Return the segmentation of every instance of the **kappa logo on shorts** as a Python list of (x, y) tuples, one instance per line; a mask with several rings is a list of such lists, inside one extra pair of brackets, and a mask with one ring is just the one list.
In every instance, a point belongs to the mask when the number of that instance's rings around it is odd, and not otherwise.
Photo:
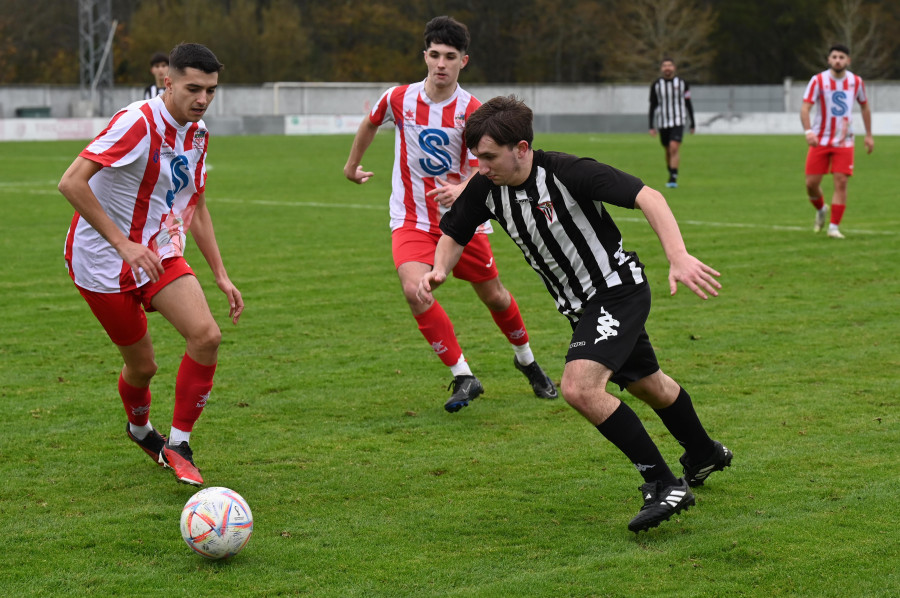
[(601, 308), (601, 313), (598, 319), (597, 332), (600, 336), (594, 340), (594, 344), (608, 339), (609, 337), (618, 335), (618, 331), (616, 329), (620, 324), (620, 322), (612, 317), (602, 306)]

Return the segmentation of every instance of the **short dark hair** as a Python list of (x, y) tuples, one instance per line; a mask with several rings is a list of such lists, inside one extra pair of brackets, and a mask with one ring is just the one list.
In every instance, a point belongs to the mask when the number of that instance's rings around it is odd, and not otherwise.
[(465, 56), (470, 41), (470, 37), (468, 29), (466, 25), (449, 16), (440, 16), (434, 18), (427, 23), (424, 32), (425, 49), (427, 50), (432, 44), (445, 44), (458, 50)]
[(165, 63), (167, 66), (169, 63), (169, 55), (162, 52), (157, 52), (152, 55), (150, 62), (150, 67), (154, 66), (159, 63)]
[(850, 56), (850, 51), (847, 46), (843, 44), (838, 43), (834, 44), (830, 47), (826, 56), (828, 56), (834, 51), (838, 51)]
[(170, 61), (170, 68), (183, 73), (186, 68), (195, 68), (208, 74), (221, 72), (224, 67), (210, 50), (203, 45), (194, 43), (181, 43), (173, 48), (169, 55)]
[(476, 148), (483, 137), (489, 136), (500, 146), (513, 147), (524, 139), (530, 148), (533, 140), (533, 111), (521, 100), (513, 95), (505, 97), (501, 96), (495, 97), (483, 104), (468, 117), (464, 131), (465, 143), (470, 150)]
[(660, 61), (660, 65), (661, 65), (666, 62), (671, 62), (674, 66), (675, 64), (675, 63), (674, 59), (668, 56), (664, 56)]

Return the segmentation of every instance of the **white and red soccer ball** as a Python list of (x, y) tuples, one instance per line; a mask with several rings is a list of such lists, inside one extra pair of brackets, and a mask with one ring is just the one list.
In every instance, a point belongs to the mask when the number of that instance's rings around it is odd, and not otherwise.
[(188, 500), (183, 509), (180, 522), (181, 533), (184, 540), (192, 550), (209, 559), (215, 560), (228, 558), (240, 552), (250, 539), (253, 529), (253, 517), (247, 502), (237, 493), (225, 487), (210, 487), (199, 491)]

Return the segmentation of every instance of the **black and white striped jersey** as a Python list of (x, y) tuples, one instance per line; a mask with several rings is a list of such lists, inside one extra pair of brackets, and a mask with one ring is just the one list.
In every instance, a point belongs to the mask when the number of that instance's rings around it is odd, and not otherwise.
[(621, 285), (635, 285), (644, 282), (643, 266), (635, 253), (623, 250), (622, 236), (603, 203), (634, 209), (636, 196), (644, 185), (640, 179), (589, 158), (581, 158), (568, 154), (535, 150), (531, 172), (527, 181), (518, 187), (498, 186), (481, 174), (475, 175), (441, 222), (441, 231), (462, 245), (468, 244), (480, 223), (492, 218), (505, 230), (521, 250), (530, 266), (541, 276), (559, 311), (573, 322), (577, 321), (587, 302), (599, 292)]
[(675, 76), (671, 79), (659, 78), (651, 85), (650, 92), (649, 129), (662, 129), (680, 126), (695, 126), (695, 122), (689, 84), (679, 77)]

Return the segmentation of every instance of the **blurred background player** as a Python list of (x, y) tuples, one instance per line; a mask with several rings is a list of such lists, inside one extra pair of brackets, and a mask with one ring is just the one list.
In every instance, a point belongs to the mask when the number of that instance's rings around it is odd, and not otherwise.
[[(830, 222), (827, 234), (830, 238), (841, 239), (845, 236), (838, 230), (846, 207), (848, 178), (853, 174), (854, 154), (854, 135), (852, 129), (852, 110), (854, 101), (859, 103), (866, 132), (864, 143), (868, 154), (874, 150), (874, 141), (871, 131), (871, 112), (862, 78), (847, 70), (851, 62), (849, 49), (845, 45), (835, 44), (830, 49), (827, 57), (828, 69), (812, 77), (805, 91), (800, 116), (809, 148), (805, 165), (806, 187), (809, 200), (816, 209), (814, 232), (820, 231), (824, 226), (829, 209), (825, 204), (821, 183), (823, 176), (830, 172), (833, 176), (833, 191)], [(810, 125), (810, 109), (816, 105), (815, 121)]]
[[(229, 315), (235, 325), (245, 306), (240, 293), (229, 279), (220, 254), (205, 196), (208, 132), (202, 119), (214, 96), (222, 66), (211, 51), (200, 44), (182, 44), (173, 49), (164, 94), (132, 104), (116, 113), (105, 130), (78, 155), (60, 180), (59, 189), (76, 210), (66, 238), (65, 261), (75, 285), (124, 358), (117, 387), (127, 415), (126, 434), (156, 462), (174, 470), (177, 480), (198, 486), (203, 483), (189, 444), (191, 432), (211, 394), (221, 334), (194, 273), (184, 258), (185, 236), (188, 229), (213, 273), (218, 286), (230, 303)], [(168, 442), (150, 423), (150, 383), (158, 369), (144, 311), (157, 311), (183, 335), (187, 345), (175, 381), (175, 404)]]
[(151, 99), (162, 93), (165, 89), (165, 78), (168, 74), (169, 62), (169, 58), (168, 54), (157, 52), (151, 57), (150, 64), (150, 71), (154, 78), (154, 82), (145, 88), (144, 95), (145, 100)]
[(675, 75), (676, 68), (673, 59), (667, 57), (662, 60), (660, 68), (661, 75), (650, 87), (649, 132), (651, 136), (659, 135), (661, 143), (664, 148), (666, 165), (669, 175), (666, 187), (676, 188), (680, 161), (680, 148), (683, 138), (684, 128), (687, 124), (687, 117), (690, 117), (690, 131), (692, 135), (695, 130), (695, 121), (689, 85), (686, 81)]
[[(360, 125), (344, 169), (346, 178), (358, 184), (366, 183), (374, 174), (363, 170), (361, 160), (383, 122), (393, 122), (396, 127), (390, 215), (393, 257), (404, 295), (421, 332), (453, 376), (451, 397), (445, 404), (446, 411), (455, 412), (483, 393), (483, 386), (470, 369), (457, 340), (452, 322), (439, 303), (424, 304), (416, 296), (419, 279), (432, 268), (435, 249), (440, 236), (439, 220), (455, 200), (477, 163), (465, 147), (462, 135), (467, 118), (481, 103), (458, 85), (459, 74), (468, 62), (469, 32), (465, 25), (448, 16), (433, 18), (426, 26), (424, 57), (428, 72), (425, 81), (389, 88)], [(538, 365), (530, 348), (528, 335), (516, 301), (501, 283), (487, 235), (478, 233), (453, 273), (455, 277), (468, 281), (514, 349), (514, 366), (526, 375), (537, 397), (551, 399), (557, 396), (555, 385)], [(480, 233), (490, 232), (489, 226), (482, 226)]]

